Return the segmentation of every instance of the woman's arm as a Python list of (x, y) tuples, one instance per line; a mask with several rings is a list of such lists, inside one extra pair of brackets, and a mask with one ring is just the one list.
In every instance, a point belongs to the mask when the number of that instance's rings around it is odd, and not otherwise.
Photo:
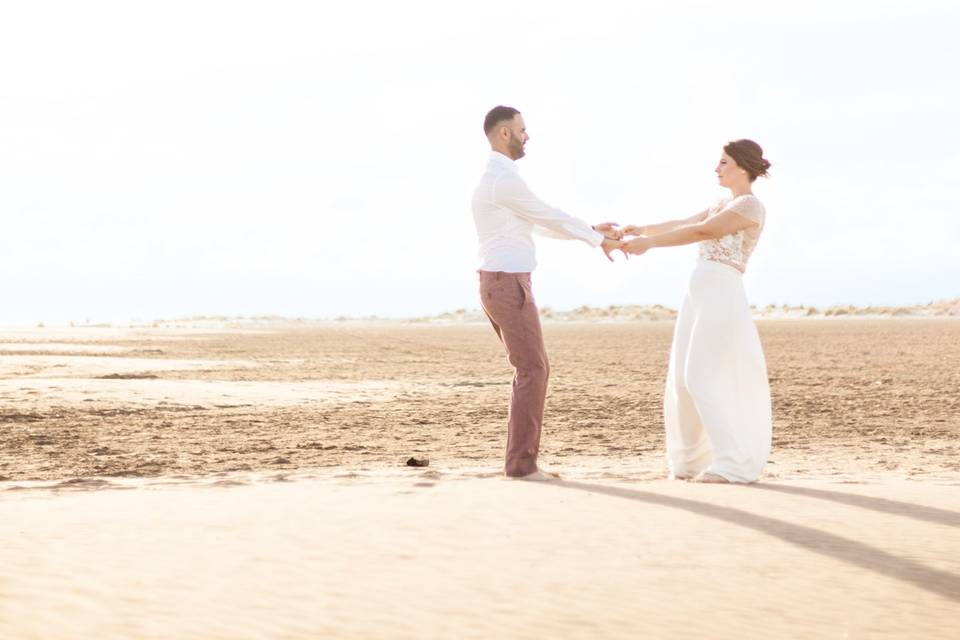
[(649, 236), (663, 234), (677, 228), (694, 224), (701, 222), (706, 218), (709, 210), (704, 210), (688, 218), (675, 220), (649, 225), (628, 225), (621, 230), (623, 235), (645, 235)]
[(625, 244), (623, 250), (627, 253), (641, 254), (652, 248), (657, 247), (679, 246), (722, 237), (759, 224), (734, 211), (727, 211), (708, 219), (679, 227), (658, 235), (636, 237)]

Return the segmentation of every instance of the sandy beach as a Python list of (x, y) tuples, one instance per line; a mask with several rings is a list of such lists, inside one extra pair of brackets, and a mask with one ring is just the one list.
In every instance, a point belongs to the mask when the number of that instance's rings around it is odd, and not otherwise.
[[(0, 637), (7, 638), (613, 638), (698, 636), (716, 638), (954, 638), (960, 630), (960, 320), (927, 318), (760, 320), (774, 398), (774, 451), (761, 483), (743, 488), (664, 481), (660, 404), (671, 321), (549, 322), (544, 326), (553, 369), (541, 461), (565, 479), (549, 484), (518, 483), (499, 477), (510, 372), (493, 333), (481, 323), (360, 323), (44, 328), (0, 331)], [(430, 458), (427, 469), (403, 466), (409, 456)]]
[[(411, 456), (426, 457), (442, 468), (497, 466), (501, 463), (511, 370), (493, 333), (483, 323), (422, 324), (345, 322), (320, 325), (289, 324), (233, 328), (187, 325), (150, 328), (89, 328), (0, 331), (0, 481), (51, 480), (315, 469), (395, 467)], [(765, 478), (838, 476), (955, 479), (960, 475), (960, 322), (955, 319), (887, 319), (760, 320), (759, 326), (767, 357), (774, 405), (774, 451)], [(662, 477), (662, 390), (672, 322), (546, 323), (545, 330), (552, 366), (541, 460), (547, 465), (628, 463), (632, 480)]]
[(0, 2), (0, 274), (0, 640), (960, 640), (960, 83), (960, 2), (687, 1), (513, 2), (139, 2)]
[(662, 481), (623, 482), (579, 472), (560, 484), (521, 483), (494, 478), (413, 470), (408, 474), (349, 474), (284, 482), (211, 481), (203, 484), (3, 496), (0, 634), (7, 638), (601, 638), (954, 638), (960, 629), (960, 512), (956, 511), (957, 485), (887, 480), (861, 484), (793, 481), (723, 488)]

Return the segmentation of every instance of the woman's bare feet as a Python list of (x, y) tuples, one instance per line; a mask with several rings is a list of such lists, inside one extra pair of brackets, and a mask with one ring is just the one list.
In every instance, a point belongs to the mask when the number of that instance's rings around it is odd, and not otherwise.
[(702, 472), (692, 479), (693, 482), (702, 483), (709, 483), (726, 484), (730, 482), (725, 478), (716, 474), (708, 472)]

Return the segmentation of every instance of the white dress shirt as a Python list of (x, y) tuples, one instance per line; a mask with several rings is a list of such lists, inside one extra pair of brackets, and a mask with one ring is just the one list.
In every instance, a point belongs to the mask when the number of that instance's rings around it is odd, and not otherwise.
[(519, 273), (532, 272), (536, 265), (535, 247), (532, 236), (533, 231), (555, 238), (581, 240), (593, 247), (601, 246), (604, 236), (591, 228), (589, 224), (547, 204), (534, 195), (520, 176), (515, 162), (499, 152), (491, 152), (487, 168), (473, 196), (472, 209), (479, 240), (480, 270)]

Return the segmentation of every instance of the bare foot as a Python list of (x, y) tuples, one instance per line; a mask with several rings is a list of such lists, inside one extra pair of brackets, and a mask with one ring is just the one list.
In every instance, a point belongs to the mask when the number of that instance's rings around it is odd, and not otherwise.
[(550, 473), (540, 470), (524, 476), (512, 477), (510, 478), (516, 480), (535, 481), (552, 481), (559, 480), (560, 476), (554, 473)]
[(726, 484), (730, 482), (725, 478), (716, 474), (708, 472), (703, 472), (693, 478), (692, 482), (703, 483), (709, 483)]
[(687, 474), (674, 474), (670, 476), (669, 475), (669, 479), (675, 480), (686, 481), (691, 480), (694, 476)]

